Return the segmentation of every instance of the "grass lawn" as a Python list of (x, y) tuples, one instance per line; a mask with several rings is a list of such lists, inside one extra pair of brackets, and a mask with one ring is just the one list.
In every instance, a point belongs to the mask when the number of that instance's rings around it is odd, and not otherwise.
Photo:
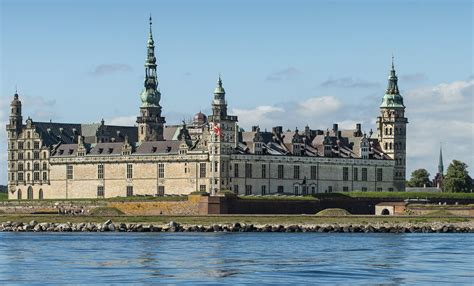
[(1, 192), (0, 195), (0, 201), (4, 200), (8, 200), (8, 193)]
[(456, 217), (451, 216), (441, 217), (431, 217), (413, 216), (409, 217), (377, 216), (351, 216), (329, 217), (323, 217), (311, 215), (233, 215), (207, 216), (72, 216), (50, 215), (8, 215), (4, 214), (0, 216), (0, 222), (12, 221), (19, 222), (28, 222), (32, 220), (39, 222), (57, 222), (61, 223), (68, 222), (104, 222), (109, 219), (116, 223), (141, 223), (164, 224), (173, 221), (183, 224), (191, 224), (202, 225), (239, 223), (266, 224), (321, 224), (325, 223), (336, 224), (350, 224), (385, 223), (393, 223), (442, 222), (449, 223), (474, 221), (474, 218)]

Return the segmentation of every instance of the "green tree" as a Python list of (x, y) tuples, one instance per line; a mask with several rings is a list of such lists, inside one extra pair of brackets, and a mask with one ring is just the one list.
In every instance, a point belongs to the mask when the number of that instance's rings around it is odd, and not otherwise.
[(426, 184), (426, 188), (431, 186), (431, 182), (429, 178), (430, 176), (429, 172), (425, 169), (418, 169), (414, 171), (413, 171), (411, 175), (411, 179), (408, 182), (408, 187), (424, 187)]
[(471, 192), (472, 186), (472, 180), (468, 173), (466, 164), (462, 162), (454, 159), (447, 169), (447, 173), (443, 181), (443, 190), (447, 192)]

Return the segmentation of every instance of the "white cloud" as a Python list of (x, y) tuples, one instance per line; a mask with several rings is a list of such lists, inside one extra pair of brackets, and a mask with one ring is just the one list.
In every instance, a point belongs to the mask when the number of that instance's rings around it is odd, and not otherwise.
[(405, 104), (407, 108), (407, 116), (409, 120), (408, 128), (407, 149), (408, 170), (411, 171), (418, 168), (425, 168), (434, 176), (438, 162), (438, 155), (440, 142), (443, 146), (445, 171), (453, 159), (461, 160), (470, 166), (470, 171), (474, 166), (474, 158), (473, 154), (474, 146), (474, 80), (470, 79), (466, 81), (457, 81), (449, 83), (444, 83), (429, 87), (419, 88), (405, 92)]
[(302, 115), (310, 117), (312, 116), (317, 117), (331, 113), (339, 109), (343, 105), (337, 98), (330, 96), (324, 96), (322, 97), (316, 97), (310, 98), (302, 102), (298, 103), (298, 110)]
[(295, 102), (277, 103), (273, 105), (265, 105), (250, 109), (242, 109), (236, 108), (232, 110), (232, 113), (238, 116), (239, 121), (239, 125), (247, 129), (254, 125), (258, 125), (262, 128), (270, 128), (274, 126), (281, 126), (292, 129), (296, 126), (303, 128), (307, 123), (312, 129), (321, 128), (326, 128), (329, 123), (328, 119), (336, 117), (335, 115), (343, 106), (339, 100), (331, 96), (324, 96), (322, 97), (315, 97), (309, 98), (301, 102)]
[(104, 120), (106, 125), (110, 125), (127, 126), (131, 126), (135, 125), (137, 118), (136, 114), (131, 116), (124, 116), (116, 117)]
[(282, 116), (285, 112), (284, 108), (273, 106), (258, 106), (253, 109), (233, 109), (232, 113), (238, 116), (239, 120), (239, 125), (245, 128), (249, 128), (249, 127), (254, 125), (258, 125), (262, 127), (270, 127), (274, 121), (276, 117)]

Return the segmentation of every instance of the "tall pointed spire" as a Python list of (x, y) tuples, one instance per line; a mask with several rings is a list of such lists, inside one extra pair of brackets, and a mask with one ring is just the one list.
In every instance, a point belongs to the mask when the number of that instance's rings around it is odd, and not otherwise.
[(379, 106), (382, 108), (405, 108), (403, 101), (403, 98), (400, 94), (398, 86), (398, 79), (394, 66), (394, 57), (392, 53), (391, 69), (390, 72), (388, 79), (388, 85), (384, 96), (382, 100), (382, 104)]
[(438, 173), (442, 175), (443, 175), (444, 169), (443, 163), (442, 150), (442, 146), (440, 145), (439, 159), (438, 168)]
[(385, 91), (389, 94), (399, 94), (398, 84), (398, 80), (394, 66), (394, 57), (392, 53), (392, 63), (391, 68), (390, 75), (388, 79), (389, 80), (388, 83), (387, 91)]
[(157, 72), (156, 71), (157, 67), (155, 53), (155, 49), (153, 37), (152, 32), (152, 18), (150, 14), (149, 21), (149, 35), (147, 45), (147, 56), (145, 64), (145, 72), (144, 89), (141, 94), (142, 106), (155, 106), (160, 107), (159, 103), (161, 98), (161, 94), (158, 88)]

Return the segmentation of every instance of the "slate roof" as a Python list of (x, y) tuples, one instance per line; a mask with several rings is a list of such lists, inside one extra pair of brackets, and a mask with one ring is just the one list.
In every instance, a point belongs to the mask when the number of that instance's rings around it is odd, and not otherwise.
[[(332, 144), (332, 157), (349, 158), (360, 158), (360, 146), (362, 138), (361, 133), (357, 134), (356, 129), (350, 129), (346, 130), (329, 130), (329, 137)], [(263, 140), (263, 146), (264, 154), (279, 155), (290, 155), (292, 149), (292, 141), (296, 131), (286, 131), (282, 132), (278, 135), (271, 132), (263, 131), (259, 131)], [(305, 144), (304, 156), (324, 156), (324, 147), (323, 143), (325, 136), (325, 132), (318, 130), (310, 130), (308, 138), (302, 130), (298, 132)], [(245, 154), (253, 154), (253, 139), (257, 131), (243, 131), (241, 134), (241, 139), (236, 149), (238, 153)], [(376, 159), (390, 159), (390, 157), (382, 152), (377, 139), (372, 138), (370, 139), (371, 148), (369, 154), (369, 158)]]

